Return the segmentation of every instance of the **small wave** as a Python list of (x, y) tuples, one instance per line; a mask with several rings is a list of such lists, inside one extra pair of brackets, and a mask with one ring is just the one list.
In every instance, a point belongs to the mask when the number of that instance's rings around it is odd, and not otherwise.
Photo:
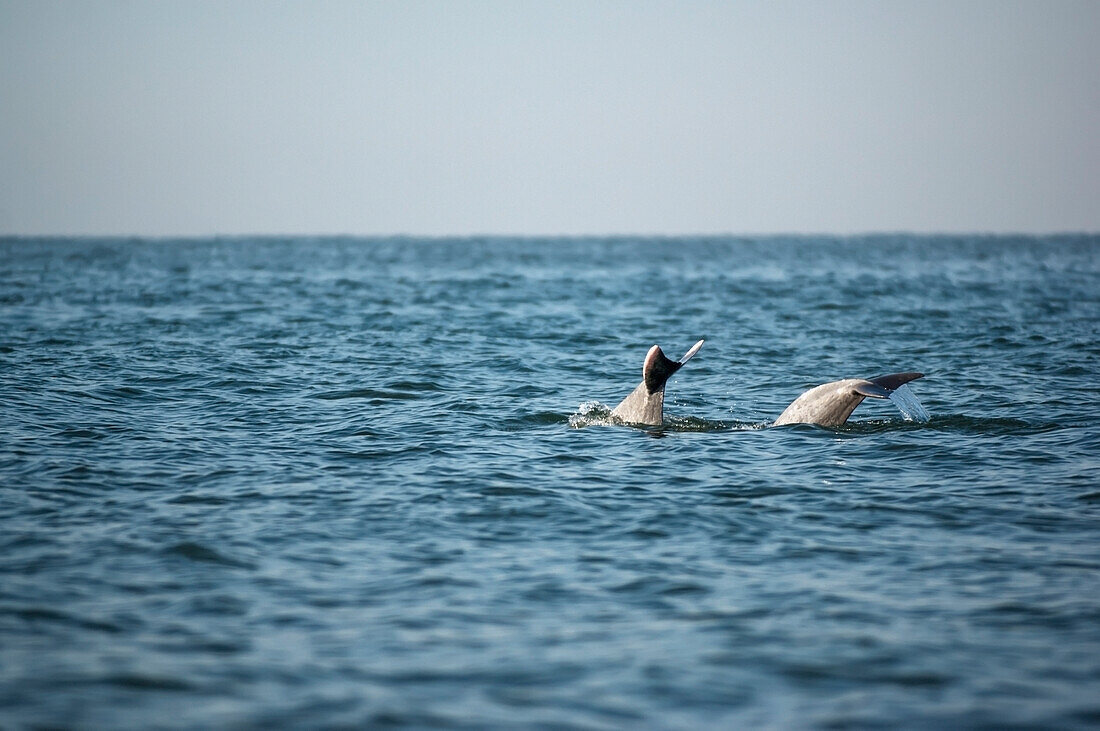
[(359, 388), (334, 391), (328, 391), (316, 394), (316, 398), (324, 400), (363, 399), (372, 399), (378, 401), (403, 400), (412, 400), (419, 397), (418, 393), (405, 391), (367, 388)]
[(411, 399), (417, 397), (413, 394), (400, 394), (400, 392), (382, 390), (375, 388), (350, 388), (337, 391), (324, 391), (317, 395), (317, 398), (329, 401), (336, 401), (342, 399), (375, 399), (387, 401), (394, 399)]
[(229, 504), (233, 501), (228, 498), (216, 495), (205, 494), (196, 492), (189, 492), (180, 494), (165, 501), (170, 504), (189, 505), (204, 505), (219, 506)]
[(76, 614), (51, 607), (41, 606), (17, 607), (1, 606), (0, 615), (9, 614), (30, 623), (39, 622), (52, 622), (69, 625), (85, 629), (115, 634), (125, 632), (125, 627), (119, 623), (105, 620), (82, 617)]
[(421, 398), (427, 393), (433, 393), (443, 391), (443, 386), (435, 381), (427, 380), (423, 381), (403, 380), (397, 380), (377, 388), (367, 387), (320, 391), (313, 396), (318, 399), (327, 400), (358, 399), (372, 399), (376, 401), (403, 400), (412, 400)]
[(524, 431), (529, 428), (543, 426), (566, 423), (569, 422), (570, 417), (557, 412), (544, 411), (527, 414), (513, 418), (507, 419), (501, 423), (501, 428), (505, 431)]
[(987, 418), (964, 415), (946, 415), (934, 417), (926, 426), (943, 431), (959, 431), (965, 433), (991, 435), (1036, 434), (1061, 429), (1064, 425), (1051, 422), (1043, 422), (1035, 423), (1011, 417)]
[(189, 541), (185, 541), (172, 546), (165, 551), (169, 554), (180, 556), (199, 563), (211, 563), (240, 568), (253, 568), (252, 564), (225, 556), (217, 551), (201, 544)]
[(104, 683), (126, 689), (161, 691), (178, 691), (183, 692), (195, 690), (195, 686), (189, 682), (180, 678), (139, 673), (124, 673), (110, 676), (104, 679)]
[(54, 433), (53, 436), (58, 437), (76, 439), (90, 439), (95, 440), (104, 438), (106, 435), (91, 429), (72, 427), (68, 427)]

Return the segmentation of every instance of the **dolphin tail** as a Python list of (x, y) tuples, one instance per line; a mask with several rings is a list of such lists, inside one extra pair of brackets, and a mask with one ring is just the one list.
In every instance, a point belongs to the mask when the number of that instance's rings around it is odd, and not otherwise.
[(906, 383), (921, 377), (922, 373), (906, 372), (881, 376), (871, 379), (849, 379), (828, 383), (808, 390), (788, 406), (773, 425), (797, 423), (812, 423), (824, 426), (839, 426), (845, 422), (857, 406), (867, 397), (888, 399), (895, 390)]
[(679, 361), (674, 361), (665, 356), (659, 345), (653, 345), (648, 351), (643, 366), (643, 380), (629, 395), (612, 410), (612, 415), (621, 419), (625, 422), (659, 426), (663, 423), (663, 408), (664, 388), (668, 379), (693, 356), (697, 353), (704, 341), (700, 340), (691, 347)]

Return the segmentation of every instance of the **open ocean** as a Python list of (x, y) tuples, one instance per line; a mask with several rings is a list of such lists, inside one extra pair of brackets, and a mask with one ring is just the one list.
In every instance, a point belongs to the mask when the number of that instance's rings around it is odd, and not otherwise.
[[(0, 728), (562, 728), (1100, 728), (1100, 236), (883, 236), (862, 237), (469, 239), (244, 238), (183, 240), (0, 239)], [(802, 390), (825, 381), (910, 370), (927, 374), (910, 385), (932, 419), (910, 422), (888, 401), (866, 400), (843, 428), (766, 427)], [(674, 359), (701, 337), (703, 350), (668, 382), (664, 428), (609, 426), (601, 417), (639, 383), (645, 351), (656, 342)]]

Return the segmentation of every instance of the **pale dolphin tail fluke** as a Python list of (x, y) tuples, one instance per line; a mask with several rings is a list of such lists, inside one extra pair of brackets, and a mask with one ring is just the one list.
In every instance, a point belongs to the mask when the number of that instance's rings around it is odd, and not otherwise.
[(664, 388), (669, 377), (698, 352), (704, 341), (700, 340), (691, 347), (679, 361), (674, 361), (666, 357), (658, 345), (653, 345), (648, 352), (643, 365), (643, 381), (621, 403), (612, 410), (611, 415), (625, 422), (630, 423), (659, 426), (663, 424), (663, 410)]
[(893, 391), (910, 381), (923, 377), (923, 373), (906, 372), (881, 376), (871, 379), (847, 379), (821, 385), (807, 391), (787, 407), (773, 425), (779, 425), (799, 423), (810, 423), (825, 426), (840, 426), (845, 422), (857, 406), (867, 397), (887, 399)]

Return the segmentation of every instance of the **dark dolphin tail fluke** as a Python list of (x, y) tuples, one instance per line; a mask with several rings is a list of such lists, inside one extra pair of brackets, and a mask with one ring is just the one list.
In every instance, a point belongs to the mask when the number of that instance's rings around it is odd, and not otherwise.
[(654, 345), (649, 351), (644, 362), (643, 371), (643, 379), (648, 393), (655, 393), (663, 388), (668, 379), (682, 366), (682, 362), (674, 361), (666, 357), (658, 345)]
[(875, 378), (867, 379), (873, 384), (887, 391), (886, 396), (880, 396), (880, 398), (888, 398), (890, 392), (909, 382), (923, 377), (924, 373), (914, 372), (904, 372), (880, 376)]
[(673, 374), (697, 353), (705, 341), (700, 339), (677, 362), (666, 357), (658, 345), (653, 345), (647, 354), (643, 367), (643, 379), (649, 393), (654, 393), (662, 389), (669, 378)]
[(855, 385), (852, 390), (863, 396), (882, 399), (888, 399), (894, 390), (911, 381), (923, 377), (923, 373), (913, 372), (905, 372), (880, 376)]
[(660, 426), (663, 422), (663, 408), (664, 388), (668, 379), (699, 350), (704, 341), (700, 340), (677, 362), (666, 357), (658, 345), (652, 346), (648, 352), (643, 365), (643, 380), (612, 412), (612, 416), (619, 418), (624, 422)]

